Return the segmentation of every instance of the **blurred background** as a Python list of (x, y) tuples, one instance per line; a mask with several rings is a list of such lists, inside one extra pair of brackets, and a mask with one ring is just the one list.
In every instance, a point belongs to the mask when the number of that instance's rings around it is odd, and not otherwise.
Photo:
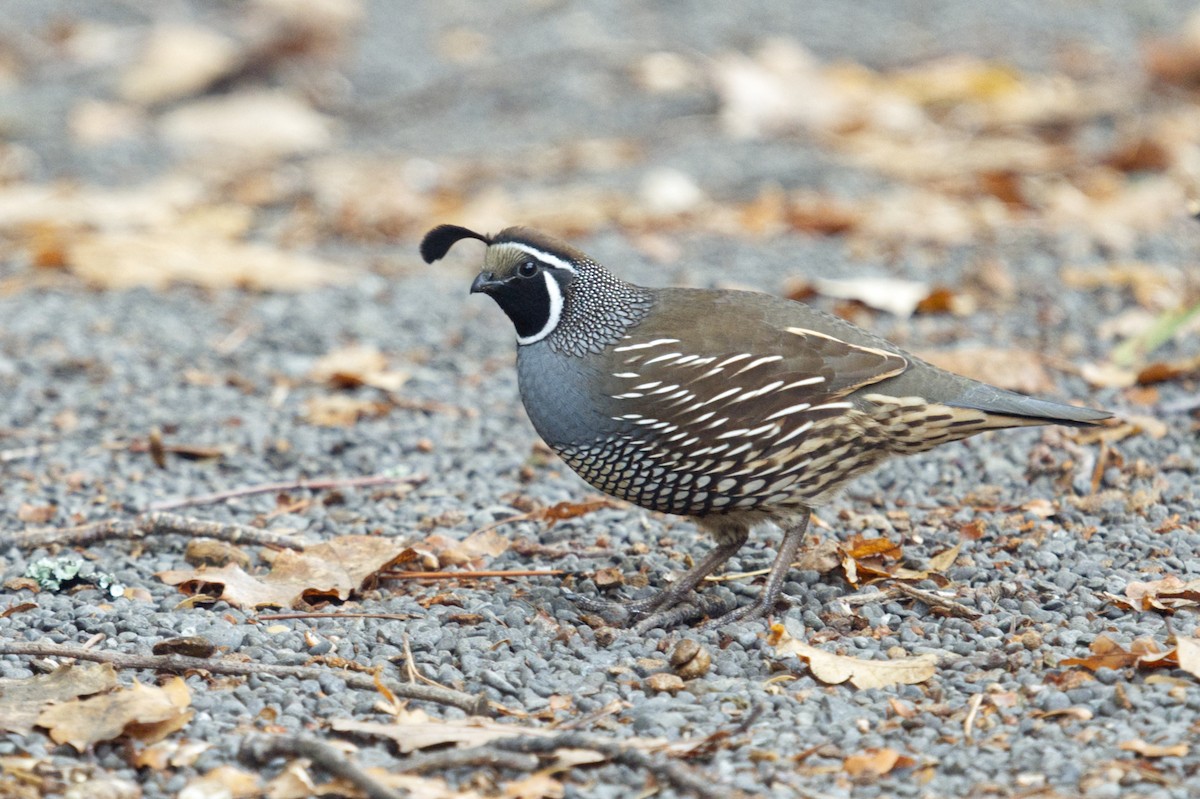
[[(927, 0), (823, 3), (811, 8), (785, 2), (580, 3), (533, 0), (494, 3), (339, 0), (253, 0), (249, 2), (7, 1), (0, 27), (0, 230), (6, 291), (44, 271), (70, 274), (94, 286), (236, 283), (269, 290), (321, 282), (324, 267), (415, 269), (412, 244), (434, 222), (453, 221), (490, 231), (519, 221), (575, 237), (619, 235), (643, 257), (670, 266), (700, 253), (680, 242), (693, 235), (739, 238), (736, 249), (753, 250), (755, 239), (832, 239), (837, 246), (805, 251), (828, 277), (852, 260), (880, 264), (915, 258), (928, 269), (947, 259), (946, 249), (1041, 234), (1060, 259), (1127, 258), (1165, 231), (1186, 236), (1180, 222), (1200, 172), (1200, 16), (1189, 2), (1000, 2), (984, 8)], [(709, 242), (715, 260), (738, 257)]]

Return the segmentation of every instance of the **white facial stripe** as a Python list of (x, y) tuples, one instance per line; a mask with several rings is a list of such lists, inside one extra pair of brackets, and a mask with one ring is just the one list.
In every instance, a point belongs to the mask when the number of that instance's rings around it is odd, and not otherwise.
[(563, 295), (557, 281), (548, 271), (544, 273), (549, 301), (549, 311), (547, 321), (543, 329), (533, 335), (525, 337), (517, 337), (518, 345), (528, 345), (540, 341), (550, 334), (557, 326), (560, 320), (563, 306)]
[(526, 253), (534, 258), (555, 268), (563, 269), (572, 273), (577, 273), (577, 269), (569, 262), (555, 255), (542, 251), (523, 243), (513, 242), (503, 242), (495, 246), (508, 247)]

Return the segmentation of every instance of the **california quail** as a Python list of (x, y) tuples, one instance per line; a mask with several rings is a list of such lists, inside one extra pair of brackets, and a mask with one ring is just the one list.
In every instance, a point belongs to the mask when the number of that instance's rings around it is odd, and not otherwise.
[(776, 522), (784, 535), (760, 599), (709, 622), (709, 627), (763, 615), (773, 608), (805, 533), (811, 509), (827, 501), (851, 479), (893, 455), (912, 454), (989, 429), (1049, 424), (1090, 425), (1110, 417), (1109, 413), (1030, 398), (944, 371), (845, 321), (793, 301), (747, 291), (641, 287), (620, 280), (586, 254), (550, 236), (518, 226), (488, 237), (459, 226), (441, 225), (425, 235), (419, 251), (428, 264), (440, 259), (461, 238), (478, 239), (487, 245), (482, 269), (470, 289), (492, 296), (516, 328), (519, 388), (529, 418), (545, 442), (586, 481), (605, 493), (652, 510), (690, 517), (717, 539), (716, 548), (676, 582), (651, 598), (623, 605), (642, 631), (696, 617), (698, 606), (682, 601), (746, 542), (751, 527), (762, 521)]

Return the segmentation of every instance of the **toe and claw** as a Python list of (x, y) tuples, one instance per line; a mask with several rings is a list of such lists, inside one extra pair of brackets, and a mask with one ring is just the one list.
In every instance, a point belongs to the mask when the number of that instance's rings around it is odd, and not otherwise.
[(772, 611), (778, 603), (787, 574), (796, 558), (807, 528), (808, 516), (804, 515), (800, 523), (785, 529), (778, 552), (762, 592), (754, 602), (730, 609), (721, 597), (694, 591), (705, 578), (732, 557), (746, 541), (746, 536), (721, 543), (698, 564), (671, 586), (647, 598), (629, 601), (609, 601), (568, 593), (568, 598), (583, 610), (596, 613), (620, 626), (628, 626), (637, 635), (656, 629), (665, 629), (706, 619), (700, 626), (701, 630), (715, 629), (731, 623), (762, 618)]

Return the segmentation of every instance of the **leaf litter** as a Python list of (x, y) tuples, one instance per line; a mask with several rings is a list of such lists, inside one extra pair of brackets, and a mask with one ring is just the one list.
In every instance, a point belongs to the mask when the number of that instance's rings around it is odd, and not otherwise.
[(879, 688), (925, 682), (935, 675), (938, 657), (930, 654), (920, 656), (885, 660), (866, 660), (833, 654), (791, 636), (783, 625), (776, 624), (771, 627), (768, 642), (779, 657), (794, 656), (807, 663), (813, 676), (825, 683), (834, 685), (847, 682), (859, 689)]
[(236, 564), (229, 564), (217, 569), (206, 568), (164, 571), (156, 575), (166, 584), (178, 586), (184, 594), (208, 596), (244, 608), (276, 607), (291, 608), (327, 601), (346, 601), (382, 571), (417, 557), (415, 551), (401, 540), (382, 536), (347, 535), (314, 545), (300, 552), (285, 549), (275, 553), (270, 572), (261, 576), (252, 575)]

